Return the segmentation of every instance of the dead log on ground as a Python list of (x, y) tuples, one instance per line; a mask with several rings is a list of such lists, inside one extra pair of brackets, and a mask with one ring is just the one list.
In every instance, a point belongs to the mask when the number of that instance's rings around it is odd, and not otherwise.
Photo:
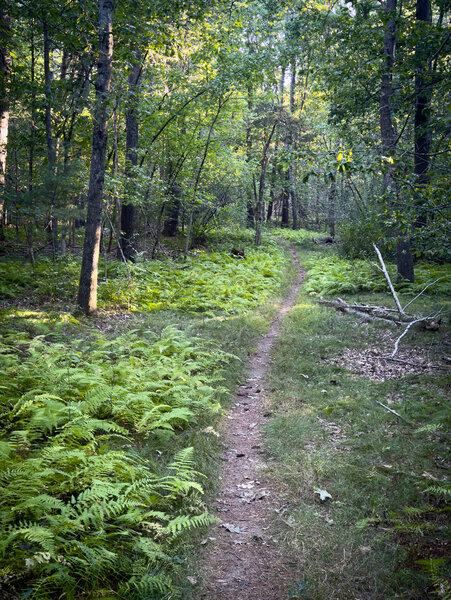
[(329, 236), (327, 237), (319, 238), (312, 238), (313, 242), (317, 244), (330, 244), (334, 243), (334, 238), (333, 238)]

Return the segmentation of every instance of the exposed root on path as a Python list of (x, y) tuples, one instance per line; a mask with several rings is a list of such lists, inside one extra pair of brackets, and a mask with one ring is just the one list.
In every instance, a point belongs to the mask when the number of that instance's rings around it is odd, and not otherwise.
[(272, 538), (269, 527), (270, 515), (283, 503), (277, 496), (265, 474), (265, 457), (261, 430), (268, 417), (265, 394), (266, 377), (272, 348), (279, 335), (283, 317), (294, 304), (305, 274), (299, 265), (295, 252), (289, 249), (293, 259), (299, 270), (298, 277), (266, 335), (261, 338), (256, 351), (250, 358), (247, 379), (239, 388), (225, 426), (225, 449), (223, 454), (224, 466), (221, 476), (221, 489), (212, 511), (222, 522), (213, 527), (203, 564), (204, 587), (199, 597), (203, 599), (226, 600), (285, 600), (287, 596), (286, 588), (290, 581), (289, 565), (284, 562), (276, 539)]

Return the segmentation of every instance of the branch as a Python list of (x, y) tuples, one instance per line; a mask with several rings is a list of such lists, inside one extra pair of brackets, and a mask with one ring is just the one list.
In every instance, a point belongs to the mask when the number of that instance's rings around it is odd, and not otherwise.
[(405, 318), (406, 314), (403, 309), (397, 296), (392, 283), (381, 254), (377, 246), (373, 244), (375, 250), (382, 267), (380, 270), (382, 271), (386, 279), (388, 285), (396, 304), (399, 314)]
[(422, 318), (411, 321), (407, 326), (402, 334), (398, 338), (395, 343), (394, 349), (391, 355), (391, 359), (395, 357), (398, 351), (399, 344), (401, 340), (408, 332), (411, 327), (415, 324), (426, 320), (426, 318), (422, 317)]
[(404, 306), (404, 310), (418, 298), (431, 286), (433, 285), (442, 279), (444, 278), (442, 277), (438, 278), (436, 280), (429, 284), (416, 296)]
[(410, 422), (397, 412), (388, 407), (382, 403), (376, 400), (375, 402), (382, 407), (399, 418), (403, 420), (407, 423), (409, 423)]

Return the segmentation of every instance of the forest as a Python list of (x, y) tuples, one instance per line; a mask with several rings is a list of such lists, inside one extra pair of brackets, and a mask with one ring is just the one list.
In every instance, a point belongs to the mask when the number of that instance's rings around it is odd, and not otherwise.
[(4, 0), (0, 4), (0, 555), (0, 598), (7, 600), (451, 600), (450, 528), (450, 264), (451, 2), (445, 0)]

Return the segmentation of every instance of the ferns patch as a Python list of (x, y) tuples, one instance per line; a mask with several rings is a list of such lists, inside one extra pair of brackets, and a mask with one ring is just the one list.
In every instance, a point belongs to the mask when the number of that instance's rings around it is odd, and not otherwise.
[(171, 553), (174, 542), (188, 530), (208, 525), (213, 519), (206, 511), (202, 501), (201, 475), (195, 471), (192, 448), (186, 448), (175, 455), (171, 463), (162, 466), (141, 457), (134, 447), (158, 440), (159, 434), (172, 435), (219, 411), (220, 371), (231, 357), (198, 338), (193, 339), (174, 328), (166, 328), (159, 337), (155, 333), (130, 331), (111, 342), (97, 333), (90, 341), (50, 342), (45, 335), (20, 339), (6, 332), (0, 339), (0, 365), (5, 376), (0, 391), (2, 439), (0, 443), (0, 516), (2, 532), (0, 542), (0, 568), (7, 576), (2, 583), (7, 589), (27, 591), (27, 598), (71, 598), (98, 590), (105, 581), (119, 581), (124, 595), (131, 598), (171, 590)]

